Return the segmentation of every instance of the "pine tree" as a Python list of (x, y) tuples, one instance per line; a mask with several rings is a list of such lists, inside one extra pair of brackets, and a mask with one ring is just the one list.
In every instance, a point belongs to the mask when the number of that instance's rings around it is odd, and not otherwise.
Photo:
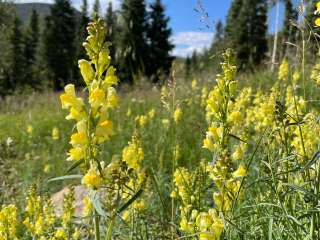
[(245, 0), (233, 0), (227, 16), (225, 30), (225, 41), (226, 47), (230, 47), (234, 48), (238, 38), (238, 33), (239, 33), (238, 29), (243, 26), (240, 26), (238, 20), (240, 14), (241, 8), (242, 10), (243, 2)]
[(313, 60), (314, 56), (314, 54), (316, 51), (319, 55), (319, 49), (318, 47), (320, 39), (319, 37), (320, 35), (320, 28), (315, 28), (315, 21), (317, 17), (314, 13), (316, 10), (316, 5), (318, 1), (319, 0), (309, 0), (307, 2), (305, 22), (305, 27), (310, 31), (311, 35), (308, 42), (310, 55), (310, 60)]
[(117, 27), (116, 25), (117, 21), (117, 16), (113, 9), (112, 2), (109, 2), (106, 13), (106, 18), (105, 16), (107, 30), (106, 33), (106, 40), (110, 42), (112, 44), (110, 47), (110, 56), (113, 62), (112, 61), (112, 65), (116, 66), (115, 60), (116, 44), (115, 36)]
[(292, 0), (285, 0), (285, 17), (283, 31), (283, 55), (287, 55), (288, 53), (289, 47), (287, 43), (285, 42), (289, 42), (294, 44), (296, 40), (296, 36), (297, 32), (295, 26), (294, 28), (293, 23), (296, 23), (298, 20), (298, 13), (296, 9), (295, 9), (293, 5)]
[(37, 12), (34, 8), (31, 14), (29, 25), (26, 32), (25, 39), (25, 45), (24, 52), (27, 65), (25, 83), (31, 85), (29, 86), (35, 87), (36, 83), (36, 79), (34, 75), (34, 71), (38, 46), (40, 33), (39, 26), (39, 17)]
[(13, 91), (20, 87), (24, 86), (25, 72), (25, 67), (26, 65), (24, 56), (23, 45), (23, 36), (21, 28), (21, 22), (19, 18), (17, 17), (16, 16), (13, 22), (13, 26), (12, 33), (10, 38), (11, 48), (10, 74), (10, 79), (5, 87), (7, 89)]
[(60, 90), (68, 83), (73, 81), (73, 72), (77, 63), (76, 62), (76, 47), (75, 43), (76, 33), (76, 25), (73, 8), (72, 8), (69, 0), (55, 0), (54, 4), (51, 8), (51, 15), (46, 18), (46, 26), (44, 35), (45, 55), (48, 67), (51, 72), (54, 81), (53, 86), (55, 90)]
[(10, 65), (11, 49), (7, 46), (10, 46), (11, 26), (13, 25), (14, 15), (14, 7), (12, 3), (5, 0), (0, 0), (0, 33), (1, 31), (0, 38), (0, 91), (0, 95), (4, 95), (8, 93), (7, 89), (6, 89), (9, 84), (10, 86)]
[(170, 71), (173, 58), (170, 54), (173, 48), (173, 44), (169, 41), (172, 31), (168, 26), (169, 18), (165, 16), (165, 10), (160, 0), (156, 0), (150, 7), (151, 10), (149, 18), (150, 24), (148, 30), (149, 49), (149, 57), (146, 71), (148, 76), (152, 78), (153, 82), (158, 82), (161, 74), (167, 76)]
[(215, 27), (215, 31), (214, 38), (212, 44), (210, 48), (210, 52), (212, 53), (216, 53), (221, 51), (223, 50), (224, 40), (224, 29), (223, 24), (220, 20), (216, 23)]
[(120, 56), (121, 61), (120, 68), (120, 78), (125, 81), (133, 83), (134, 79), (140, 75), (145, 74), (145, 70), (147, 59), (147, 18), (145, 0), (124, 0), (122, 4), (121, 10), (122, 20), (121, 27), (122, 31), (121, 42), (121, 51)]
[(237, 60), (241, 70), (252, 66), (261, 64), (267, 52), (268, 48), (266, 36), (267, 32), (267, 0), (234, 0), (228, 14), (225, 32), (225, 40), (228, 47), (234, 48), (237, 54)]
[(101, 9), (100, 5), (100, 1), (99, 0), (95, 0), (93, 7), (93, 18), (101, 16), (100, 15), (100, 7)]
[(251, 60), (250, 64), (256, 65), (260, 65), (265, 58), (268, 50), (267, 34), (268, 28), (267, 22), (268, 20), (268, 7), (267, 0), (250, 0), (253, 2), (247, 6), (250, 7), (254, 6), (253, 11), (251, 25), (251, 32), (250, 42), (251, 52)]

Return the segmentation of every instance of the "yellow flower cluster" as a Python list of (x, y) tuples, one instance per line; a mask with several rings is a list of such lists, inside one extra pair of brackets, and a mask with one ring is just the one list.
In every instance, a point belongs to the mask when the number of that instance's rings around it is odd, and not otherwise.
[(311, 76), (309, 77), (318, 85), (316, 86), (320, 86), (320, 63), (316, 63), (318, 64), (315, 64), (311, 72)]
[[(317, 15), (319, 15), (320, 13), (320, 1), (316, 3), (316, 10), (314, 14)], [(315, 21), (315, 24), (318, 28), (320, 25), (320, 17), (317, 17)]]
[(17, 210), (16, 206), (12, 205), (5, 205), (1, 206), (0, 211), (0, 240), (15, 240), (19, 239), (16, 237), (17, 219)]
[(139, 171), (140, 167), (141, 167), (141, 163), (144, 158), (144, 154), (140, 141), (136, 138), (138, 137), (133, 136), (132, 140), (133, 141), (129, 142), (128, 146), (123, 149), (122, 158), (125, 163), (126, 161), (126, 163), (128, 167), (137, 171)]
[(197, 170), (192, 172), (189, 171), (185, 168), (177, 168), (174, 174), (174, 178), (175, 190), (171, 193), (171, 197), (175, 199), (179, 199), (181, 203), (180, 210), (180, 229), (184, 232), (188, 234), (193, 234), (198, 233), (201, 240), (219, 240), (224, 229), (224, 225), (223, 221), (219, 216), (218, 212), (214, 209), (208, 209), (208, 212), (203, 211), (203, 207), (198, 206), (199, 201), (201, 202), (199, 195), (203, 194), (199, 184), (201, 184), (200, 180), (202, 175), (206, 168), (204, 163), (202, 162)]
[(289, 64), (287, 59), (285, 59), (287, 58), (283, 59), (280, 65), (278, 74), (278, 78), (280, 81), (284, 81), (288, 79), (289, 73)]
[(63, 109), (69, 109), (70, 113), (66, 118), (78, 121), (76, 125), (77, 132), (72, 134), (70, 142), (72, 146), (68, 154), (68, 160), (83, 161), (87, 171), (81, 182), (91, 188), (95, 189), (99, 187), (101, 183), (101, 177), (96, 168), (100, 166), (100, 162), (96, 158), (98, 145), (110, 139), (113, 134), (113, 123), (110, 119), (110, 115), (109, 111), (117, 106), (118, 102), (118, 98), (114, 87), (117, 83), (118, 79), (115, 75), (115, 69), (110, 64), (109, 47), (111, 43), (105, 42), (105, 27), (102, 19), (89, 24), (88, 29), (89, 35), (84, 45), (90, 60), (79, 60), (79, 67), (88, 90), (88, 104), (82, 98), (76, 96), (74, 85), (70, 84), (65, 87), (65, 93), (60, 96)]
[(29, 191), (27, 199), (27, 205), (25, 210), (26, 212), (26, 217), (23, 222), (27, 229), (30, 234), (33, 238), (40, 237), (50, 236), (50, 231), (52, 231), (54, 222), (55, 222), (56, 218), (51, 201), (48, 199), (44, 199), (36, 195), (36, 191), (33, 186)]

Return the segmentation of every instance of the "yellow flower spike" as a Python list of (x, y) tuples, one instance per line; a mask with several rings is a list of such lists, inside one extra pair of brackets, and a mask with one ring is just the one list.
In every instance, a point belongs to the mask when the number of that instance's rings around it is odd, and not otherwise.
[(27, 134), (31, 137), (33, 133), (33, 126), (32, 125), (28, 125), (27, 128), (26, 133), (27, 131)]
[(247, 175), (247, 171), (246, 167), (242, 164), (240, 164), (237, 170), (233, 172), (233, 177), (237, 178), (241, 177), (245, 177)]
[(94, 71), (90, 62), (86, 60), (82, 59), (83, 60), (79, 60), (78, 63), (80, 70), (82, 76), (87, 86), (92, 82), (95, 76), (95, 71)]
[(68, 156), (67, 161), (78, 161), (85, 158), (85, 152), (84, 148), (80, 147), (77, 147), (70, 149), (68, 153)]
[(194, 91), (197, 87), (197, 80), (195, 79), (193, 79), (191, 85), (192, 90)]
[(4, 205), (0, 207), (0, 239), (7, 240), (11, 239), (15, 240), (17, 239), (16, 235), (17, 221), (17, 207), (11, 204), (9, 205)]
[(98, 174), (97, 170), (91, 167), (88, 172), (87, 172), (85, 176), (83, 176), (82, 180), (82, 184), (83, 184), (92, 189), (98, 189), (100, 186), (102, 182), (102, 180), (99, 173)]
[(177, 108), (174, 113), (174, 117), (173, 115), (174, 119), (175, 123), (181, 122), (180, 121), (182, 117), (183, 112), (182, 112), (181, 108)]
[(85, 196), (87, 197), (84, 197), (83, 202), (82, 200), (83, 204), (82, 216), (85, 217), (89, 216), (92, 212), (93, 208), (93, 205), (90, 200), (89, 197)]
[(122, 157), (123, 161), (127, 163), (128, 167), (137, 170), (139, 170), (140, 166), (140, 164), (144, 158), (144, 154), (143, 150), (140, 146), (140, 144), (138, 140), (133, 137), (133, 139), (130, 143), (129, 141), (129, 145), (123, 149)]
[(59, 129), (56, 127), (55, 126), (52, 130), (52, 139), (54, 140), (58, 140), (60, 138)]
[(318, 27), (320, 27), (320, 18), (318, 18), (320, 17), (316, 18), (315, 22), (315, 26)]
[(288, 79), (289, 73), (289, 64), (287, 59), (283, 59), (281, 65), (280, 64), (278, 75), (278, 79), (284, 81)]
[(292, 81), (293, 79), (293, 84), (297, 84), (301, 77), (301, 76), (300, 72), (296, 70), (293, 75)]
[(152, 119), (155, 117), (155, 113), (156, 113), (155, 109), (151, 109), (148, 113), (149, 118)]
[(138, 120), (139, 126), (141, 127), (145, 126), (148, 120), (147, 116), (143, 115), (141, 116), (139, 116), (137, 120)]

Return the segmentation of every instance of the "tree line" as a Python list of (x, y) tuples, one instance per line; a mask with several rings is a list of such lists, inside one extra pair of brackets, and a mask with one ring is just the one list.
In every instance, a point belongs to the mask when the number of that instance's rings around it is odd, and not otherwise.
[[(319, 28), (314, 28), (315, 14), (317, 0), (305, 0), (303, 7), (297, 5), (297, 1), (291, 0), (232, 0), (230, 8), (227, 15), (225, 23), (218, 21), (215, 25), (215, 33), (213, 41), (210, 47), (202, 53), (195, 52), (185, 60), (185, 69), (186, 77), (193, 77), (199, 70), (207, 71), (212, 65), (216, 65), (220, 60), (216, 58), (222, 52), (227, 48), (233, 48), (236, 53), (237, 64), (239, 67), (240, 71), (253, 71), (260, 68), (258, 66), (268, 67), (272, 70), (283, 58), (296, 59), (301, 57), (300, 48), (301, 42), (304, 40), (307, 46), (304, 54), (308, 55), (307, 59), (313, 62), (319, 40), (317, 39), (320, 33)], [(282, 26), (281, 29), (274, 29), (274, 33), (269, 31), (268, 16), (272, 8), (275, 8), (276, 15), (279, 15), (279, 6), (281, 3), (284, 8), (284, 12), (282, 16), (283, 22), (276, 22), (277, 26)], [(211, 64), (201, 64), (201, 62), (207, 63), (211, 62)]]
[(117, 67), (118, 75), (122, 82), (133, 83), (143, 76), (155, 83), (160, 81), (169, 74), (173, 58), (171, 52), (174, 46), (169, 40), (172, 32), (169, 26), (169, 19), (166, 15), (164, 6), (160, 0), (154, 0), (148, 6), (144, 0), (123, 0), (119, 10), (114, 10), (111, 2), (107, 5), (106, 14), (102, 16), (99, 0), (94, 1), (93, 14), (89, 14), (87, 0), (83, 0), (80, 13), (71, 6), (70, 0), (56, 0), (50, 9), (50, 15), (41, 21), (38, 13), (34, 8), (27, 24), (24, 26), (16, 14), (12, 14), (15, 6), (0, 0), (0, 29), (5, 33), (0, 35), (0, 46), (7, 50), (0, 53), (0, 95), (10, 94), (20, 90), (28, 88), (32, 89), (51, 88), (55, 90), (60, 90), (68, 83), (73, 83), (81, 87), (81, 82), (77, 64), (78, 59), (86, 57), (82, 44), (86, 37), (86, 26), (92, 18), (99, 17), (105, 19), (107, 31), (106, 37), (112, 44), (110, 48), (110, 55), (112, 59), (112, 64)]

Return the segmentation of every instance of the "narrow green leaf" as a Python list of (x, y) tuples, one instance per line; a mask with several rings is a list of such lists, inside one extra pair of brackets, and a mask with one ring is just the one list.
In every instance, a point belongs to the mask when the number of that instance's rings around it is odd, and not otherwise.
[(76, 168), (83, 163), (84, 163), (84, 159), (80, 160), (75, 162), (68, 168), (67, 173), (69, 173), (74, 169)]
[(67, 176), (63, 176), (49, 179), (48, 182), (58, 181), (62, 180), (75, 179), (80, 179), (84, 176), (80, 175), (65, 175)]

